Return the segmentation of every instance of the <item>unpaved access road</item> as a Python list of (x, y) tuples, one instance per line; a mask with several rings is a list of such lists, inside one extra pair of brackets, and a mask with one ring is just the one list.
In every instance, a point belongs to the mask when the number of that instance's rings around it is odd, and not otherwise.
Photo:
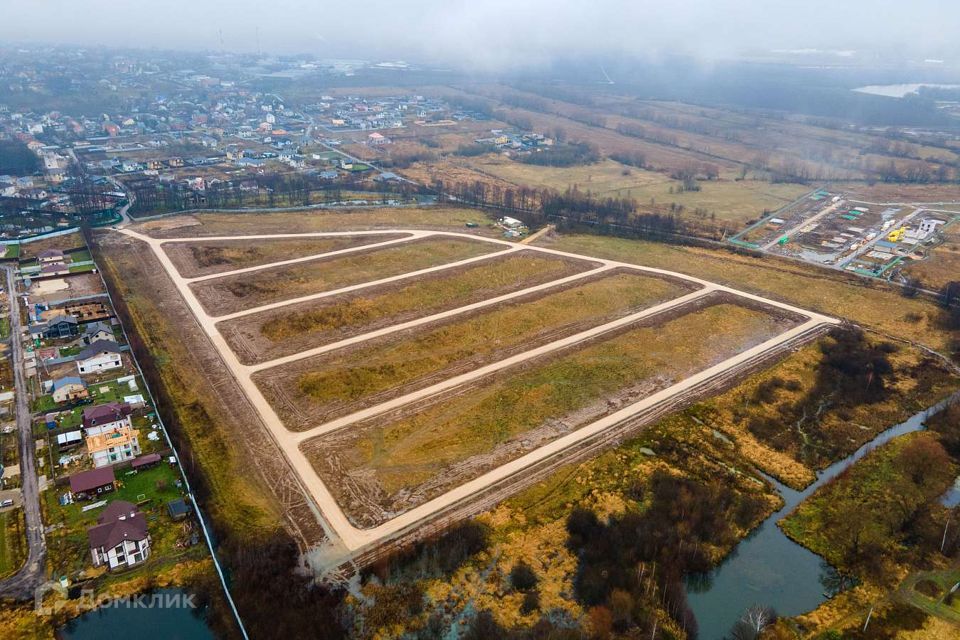
[[(337, 232), (164, 239), (153, 238), (129, 229), (122, 228), (119, 232), (148, 244), (245, 393), (289, 462), (305, 491), (316, 504), (324, 520), (321, 524), (344, 560), (390, 540), (436, 518), (450, 509), (547, 460), (562, 454), (635, 416), (709, 384), (713, 380), (821, 330), (824, 326), (838, 324), (836, 319), (675, 272), (575, 254), (542, 247), (523, 245), (461, 233), (395, 229), (387, 233), (408, 233), (411, 240), (426, 236), (459, 237), (502, 245), (504, 250), (491, 255), (515, 251), (535, 251), (598, 263), (601, 268), (622, 268), (682, 280), (697, 286), (697, 290), (665, 305), (676, 305), (684, 297), (696, 298), (711, 292), (722, 292), (805, 318), (798, 326), (691, 376), (686, 379), (485, 473), (376, 527), (361, 530), (351, 524), (300, 448), (303, 436), (287, 429), (251, 378), (254, 368), (241, 363), (217, 328), (217, 322), (231, 316), (212, 317), (204, 309), (189, 286), (191, 281), (180, 274), (162, 247), (167, 242), (201, 242), (216, 239), (255, 240), (296, 237), (326, 237), (342, 235), (384, 234), (384, 229), (373, 232)], [(306, 299), (330, 296), (451, 268), (470, 261), (489, 259), (487, 255), (313, 295)], [(555, 342), (513, 357), (509, 364), (492, 366), (503, 368), (541, 355), (557, 348)], [(337, 348), (361, 343), (383, 333), (374, 332), (339, 341)], [(242, 312), (253, 313), (302, 301), (302, 298), (274, 303)], [(437, 390), (426, 389), (403, 396), (405, 403), (420, 400)], [(247, 273), (277, 265), (266, 264), (242, 270)], [(359, 420), (370, 415), (360, 412), (349, 417)], [(442, 383), (446, 388), (464, 381)], [(321, 425), (318, 430), (329, 430), (328, 425)], [(472, 371), (465, 380), (477, 377)], [(571, 341), (570, 337), (556, 342)]]

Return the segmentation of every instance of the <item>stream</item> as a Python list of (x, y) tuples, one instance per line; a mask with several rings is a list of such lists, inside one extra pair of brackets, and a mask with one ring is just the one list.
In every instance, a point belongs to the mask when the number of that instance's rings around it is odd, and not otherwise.
[(735, 548), (725, 560), (711, 572), (689, 576), (686, 582), (688, 602), (698, 621), (701, 640), (722, 640), (745, 609), (754, 605), (772, 606), (779, 616), (793, 616), (811, 611), (828, 598), (823, 578), (833, 571), (822, 558), (791, 540), (777, 527), (777, 522), (789, 514), (799, 503), (873, 449), (899, 436), (924, 429), (925, 420), (960, 399), (957, 393), (879, 434), (852, 454), (819, 472), (816, 481), (802, 491), (796, 491), (765, 475), (785, 501), (783, 507), (768, 518)]

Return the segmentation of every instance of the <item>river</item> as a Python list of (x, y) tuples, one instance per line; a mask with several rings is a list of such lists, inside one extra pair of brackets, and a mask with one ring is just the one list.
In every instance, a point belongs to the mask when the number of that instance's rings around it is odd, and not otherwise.
[(851, 455), (819, 472), (815, 482), (802, 491), (796, 491), (771, 478), (767, 478), (783, 497), (784, 506), (768, 518), (735, 548), (733, 552), (711, 573), (688, 577), (687, 592), (689, 604), (698, 621), (701, 640), (721, 640), (744, 611), (752, 605), (772, 606), (780, 616), (793, 616), (811, 611), (826, 599), (823, 577), (833, 570), (817, 555), (789, 539), (776, 523), (790, 513), (798, 504), (871, 450), (899, 436), (923, 429), (926, 418), (942, 410), (952, 401), (960, 399), (959, 393), (882, 432)]
[[(173, 589), (157, 589), (143, 599), (144, 606), (110, 606), (92, 611), (69, 622), (57, 630), (57, 637), (62, 640), (101, 640), (105, 638), (135, 637), (139, 640), (213, 640), (214, 636), (204, 620), (205, 610), (189, 606), (190, 601), (181, 597), (186, 595), (184, 591)], [(165, 603), (169, 606), (147, 606), (151, 603)]]

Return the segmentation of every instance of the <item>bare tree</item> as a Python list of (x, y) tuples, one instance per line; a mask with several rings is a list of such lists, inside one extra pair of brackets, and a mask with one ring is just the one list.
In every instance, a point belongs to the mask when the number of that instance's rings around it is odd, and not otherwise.
[(775, 622), (777, 618), (775, 611), (771, 607), (758, 605), (755, 605), (748, 608), (733, 626), (730, 632), (730, 636), (731, 640), (756, 640), (761, 634), (764, 629)]

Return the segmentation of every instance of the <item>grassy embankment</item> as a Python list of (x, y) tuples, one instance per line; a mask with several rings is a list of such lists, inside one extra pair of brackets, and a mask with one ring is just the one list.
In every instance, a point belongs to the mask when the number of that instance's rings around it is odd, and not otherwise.
[(0, 578), (13, 574), (22, 566), (27, 556), (26, 535), (23, 511), (20, 507), (0, 513)]
[(202, 282), (192, 286), (195, 293), (207, 310), (221, 314), (324, 291), (375, 280), (499, 251), (503, 248), (492, 244), (453, 238), (439, 238), (416, 241), (377, 250), (284, 267), (270, 268), (261, 271)]
[[(819, 638), (940, 638), (939, 630), (960, 623), (960, 611), (945, 594), (960, 578), (955, 559), (959, 539), (945, 523), (956, 518), (937, 500), (953, 482), (958, 470), (958, 424), (955, 414), (952, 426), (930, 424), (934, 431), (904, 435), (875, 450), (819, 490), (779, 524), (788, 536), (827, 559), (842, 575), (855, 576), (861, 583), (796, 620)], [(782, 621), (773, 638), (791, 637), (793, 621)], [(867, 632), (863, 628), (869, 611), (874, 615)]]
[(170, 322), (162, 300), (137, 286), (135, 280), (119, 277), (119, 273), (128, 273), (137, 259), (136, 254), (107, 252), (100, 255), (100, 263), (105, 275), (120, 289), (135, 332), (145, 344), (157, 365), (156, 369), (163, 387), (163, 395), (170, 400), (164, 409), (172, 413), (189, 444), (191, 455), (187, 463), (190, 474), (203, 474), (205, 486), (210, 493), (205, 509), (211, 510), (219, 522), (228, 524), (231, 529), (255, 539), (265, 531), (276, 531), (279, 527), (279, 515), (262, 488), (248, 472), (240, 445), (228, 432), (215, 394), (204, 372), (195, 366), (195, 358), (179, 335), (179, 327)]
[[(561, 337), (569, 327), (602, 323), (606, 319), (637, 311), (682, 294), (682, 287), (662, 279), (631, 273), (622, 273), (551, 293), (534, 300), (509, 305), (388, 342), (359, 348), (343, 355), (320, 356), (307, 372), (297, 375), (296, 381), (283, 379), (279, 383), (285, 390), (293, 384), (298, 391), (297, 404), (316, 407), (326, 413), (380, 392), (406, 384), (464, 361), (478, 362), (497, 352), (533, 347), (538, 336)], [(257, 377), (270, 381), (274, 372), (264, 372)], [(298, 423), (300, 430), (311, 425)], [(293, 364), (292, 371), (299, 371), (299, 365)]]
[[(522, 372), (482, 385), (479, 389), (432, 406), (411, 417), (362, 432), (340, 451), (348, 468), (366, 469), (373, 473), (388, 494), (425, 481), (447, 467), (475, 455), (489, 453), (492, 447), (517, 437), (546, 423), (592, 407), (594, 414), (607, 412), (607, 401), (600, 407), (594, 406), (599, 399), (611, 399), (617, 393), (634, 386), (645, 396), (651, 386), (663, 387), (777, 333), (781, 329), (771, 316), (730, 304), (720, 304), (652, 326), (641, 327), (543, 363), (534, 364)], [(306, 449), (314, 461), (331, 453), (328, 443), (320, 443), (320, 447)], [(581, 415), (572, 419), (576, 424), (591, 416)]]

